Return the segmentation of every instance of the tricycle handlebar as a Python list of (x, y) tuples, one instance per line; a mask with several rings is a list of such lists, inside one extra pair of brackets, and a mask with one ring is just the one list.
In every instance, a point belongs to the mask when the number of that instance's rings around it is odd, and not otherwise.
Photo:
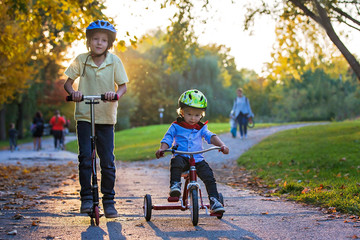
[[(82, 97), (81, 101), (88, 100), (106, 100), (105, 98), (105, 94), (100, 94), (102, 95), (96, 95), (92, 96), (88, 95), (89, 96), (82, 95)], [(66, 101), (73, 101), (72, 96), (73, 95), (70, 95), (66, 97)], [(113, 100), (118, 100), (118, 96), (119, 95), (115, 94)]]
[(189, 154), (187, 155), (198, 154), (203, 153), (213, 150), (221, 150), (221, 147), (213, 146), (215, 147), (210, 147), (210, 148), (199, 151), (190, 152), (180, 151), (170, 148), (163, 151), (166, 152), (170, 152), (174, 154), (176, 153), (177, 154)]

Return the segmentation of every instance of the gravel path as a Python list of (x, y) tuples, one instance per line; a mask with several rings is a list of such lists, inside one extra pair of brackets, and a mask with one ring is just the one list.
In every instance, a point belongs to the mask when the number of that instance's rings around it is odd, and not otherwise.
[[(169, 172), (168, 168), (170, 156), (164, 158), (143, 162), (127, 163), (117, 162), (116, 196), (117, 208), (121, 216), (115, 219), (100, 218), (100, 227), (89, 226), (89, 216), (78, 214), (79, 205), (78, 194), (79, 188), (77, 179), (71, 178), (65, 179), (64, 183), (55, 185), (49, 192), (50, 196), (45, 196), (38, 199), (41, 203), (35, 207), (22, 212), (23, 218), (17, 224), (17, 236), (0, 235), (0, 239), (155, 239), (302, 239), (354, 239), (360, 237), (359, 224), (344, 216), (324, 213), (318, 209), (305, 206), (274, 197), (265, 197), (250, 191), (231, 187), (225, 184), (218, 184), (218, 188), (225, 198), (226, 213), (221, 220), (207, 215), (204, 210), (200, 210), (199, 226), (195, 227), (191, 223), (189, 211), (170, 210), (160, 211), (152, 211), (153, 215), (150, 222), (146, 222), (143, 216), (143, 196), (150, 193), (154, 204), (168, 204), (166, 200), (169, 189)], [(222, 140), (231, 148), (231, 154), (225, 155), (217, 152), (205, 157), (213, 168), (219, 164), (233, 166), (236, 159), (245, 151), (268, 135), (282, 130), (305, 126), (310, 124), (299, 124), (254, 130), (250, 130), (248, 139), (244, 142), (238, 138), (234, 139), (228, 134), (221, 135)], [(203, 191), (203, 200), (207, 203), (205, 187), (201, 184)], [(6, 218), (12, 214), (7, 211), (0, 219)], [(2, 228), (8, 230), (8, 225), (2, 225), (1, 232)]]

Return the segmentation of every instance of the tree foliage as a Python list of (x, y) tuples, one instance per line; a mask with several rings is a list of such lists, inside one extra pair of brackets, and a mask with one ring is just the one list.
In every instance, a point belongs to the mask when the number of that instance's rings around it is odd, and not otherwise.
[[(326, 0), (322, 1), (316, 0), (301, 0), (273, 1), (269, 5), (267, 1), (261, 0), (259, 6), (248, 6), (248, 13), (245, 20), (245, 29), (248, 29), (254, 22), (254, 20), (257, 14), (266, 14), (273, 15), (278, 21), (283, 23), (283, 25), (288, 25), (286, 31), (283, 32), (284, 37), (280, 37), (280, 41), (290, 34), (286, 33), (303, 32), (305, 33), (304, 37), (311, 40), (314, 45), (313, 46), (317, 51), (321, 51), (317, 45), (318, 38), (312, 38), (308, 36), (316, 36), (317, 27), (314, 27), (314, 23), (320, 26), (331, 41), (337, 48), (345, 58), (359, 80), (360, 80), (360, 64), (356, 58), (347, 48), (341, 40), (334, 28), (333, 24), (337, 23), (359, 31), (360, 29), (360, 22), (354, 17), (359, 15), (360, 3), (359, 1), (348, 1)], [(300, 54), (303, 49), (298, 48)], [(283, 60), (280, 56), (280, 65)], [(295, 69), (299, 66), (298, 64)]]
[[(279, 40), (292, 36), (295, 41), (299, 42), (299, 38), (295, 37), (295, 33), (306, 33), (302, 36), (313, 44), (313, 51), (320, 52), (320, 47), (317, 43), (319, 38), (314, 36), (322, 36), (327, 35), (330, 40), (337, 48), (345, 58), (360, 81), (360, 65), (354, 54), (350, 52), (341, 40), (338, 34), (334, 29), (333, 23), (337, 23), (354, 30), (360, 30), (360, 21), (356, 19), (360, 11), (360, 1), (314, 0), (276, 0), (272, 1), (260, 0), (258, 1), (248, 1), (245, 5), (248, 11), (244, 24), (245, 29), (249, 29), (258, 14), (263, 14), (272, 15), (280, 24), (277, 30), (279, 34), (284, 34)], [(196, 39), (196, 35), (193, 30), (194, 18), (193, 14), (195, 6), (193, 1), (185, 0), (157, 0), (163, 3), (162, 6), (164, 8), (170, 5), (174, 6), (178, 9), (178, 13), (174, 15), (174, 20), (168, 29), (169, 37), (168, 41), (169, 45), (168, 60), (171, 66), (183, 66), (184, 60), (188, 55), (189, 46), (193, 46)], [(279, 71), (284, 71), (286, 66), (293, 64), (289, 74), (295, 74), (296, 79), (304, 70), (304, 63), (299, 63), (296, 58), (289, 61), (296, 61), (285, 63), (287, 60), (286, 54), (280, 54), (278, 59), (279, 63), (283, 68), (276, 67), (274, 70), (277, 75)], [(305, 48), (301, 48), (299, 43), (297, 49), (288, 49), (290, 54), (303, 54)], [(207, 8), (211, 1), (206, 0), (202, 0), (195, 3), (203, 3), (201, 8)], [(287, 31), (279, 31), (280, 27), (285, 27)], [(318, 32), (319, 27), (324, 31)], [(300, 70), (300, 74), (295, 72)]]
[(45, 72), (41, 73), (39, 69), (46, 68), (50, 61), (58, 63), (64, 59), (64, 54), (67, 48), (74, 40), (79, 39), (84, 36), (83, 28), (92, 20), (102, 16), (101, 10), (104, 8), (103, 1), (87, 0), (69, 0), (65, 1), (41, 0), (8, 0), (6, 1), (0, 1), (1, 6), (0, 13), (0, 65), (0, 105), (13, 99), (17, 93), (23, 93), (31, 84), (41, 81), (42, 76), (49, 77)]

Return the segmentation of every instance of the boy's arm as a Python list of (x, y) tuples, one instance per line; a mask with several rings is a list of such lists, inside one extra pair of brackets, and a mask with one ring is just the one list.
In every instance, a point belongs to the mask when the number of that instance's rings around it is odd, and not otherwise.
[(118, 84), (118, 89), (116, 93), (117, 94), (119, 99), (126, 93), (127, 89), (126, 83), (123, 84), (119, 85)]
[(73, 101), (78, 102), (80, 102), (82, 98), (82, 93), (79, 91), (75, 91), (72, 86), (75, 80), (74, 80), (70, 78), (68, 78), (65, 83), (64, 86), (65, 91), (70, 95), (72, 96)]
[(163, 156), (164, 154), (164, 152), (163, 151), (169, 148), (169, 145), (163, 142), (162, 141), (160, 147), (156, 152), (156, 157), (159, 158)]
[(210, 140), (211, 144), (213, 144), (213, 145), (221, 147), (221, 151), (225, 154), (228, 154), (229, 153), (229, 149), (221, 140), (217, 135), (213, 135)]
[[(125, 83), (123, 84), (118, 85), (118, 89), (116, 93), (114, 92), (106, 92), (105, 95), (105, 99), (107, 99), (109, 101), (116, 101), (120, 99), (126, 92), (127, 91), (127, 87)], [(118, 95), (118, 99), (116, 100), (112, 100), (116, 94)]]

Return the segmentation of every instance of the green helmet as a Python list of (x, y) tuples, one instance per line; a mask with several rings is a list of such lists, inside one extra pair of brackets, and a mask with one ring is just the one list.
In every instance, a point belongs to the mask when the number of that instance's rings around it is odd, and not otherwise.
[(180, 97), (178, 101), (179, 108), (180, 107), (187, 106), (200, 109), (204, 109), (204, 111), (207, 107), (207, 100), (204, 94), (198, 90), (194, 89), (190, 90), (188, 90), (183, 93)]

